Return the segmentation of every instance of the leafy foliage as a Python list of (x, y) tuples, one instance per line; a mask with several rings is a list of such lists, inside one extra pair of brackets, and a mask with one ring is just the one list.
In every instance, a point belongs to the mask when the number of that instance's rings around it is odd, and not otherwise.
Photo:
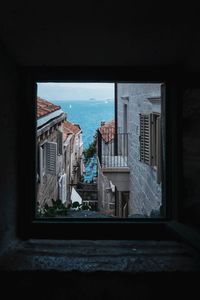
[(74, 210), (78, 210), (76, 211), (81, 210), (92, 210), (92, 208), (89, 204), (89, 203), (78, 204), (80, 203), (76, 201), (77, 202), (74, 202), (71, 206), (71, 208)]
[(52, 204), (51, 206), (46, 203), (43, 207), (38, 206), (37, 212), (40, 217), (53, 217), (62, 216), (66, 216), (68, 212), (68, 210), (64, 204), (63, 204), (61, 200), (53, 200), (52, 198)]
[(76, 208), (80, 206), (79, 202), (77, 201), (76, 201), (72, 203), (71, 206), (72, 208)]
[(85, 163), (87, 163), (88, 160), (96, 154), (96, 148), (97, 138), (97, 134), (95, 134), (94, 139), (94, 141), (93, 142), (89, 144), (88, 148), (87, 148), (83, 151)]

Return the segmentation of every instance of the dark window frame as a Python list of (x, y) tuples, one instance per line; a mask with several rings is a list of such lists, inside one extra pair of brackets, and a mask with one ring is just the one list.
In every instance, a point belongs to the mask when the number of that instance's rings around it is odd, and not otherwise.
[[(145, 68), (123, 67), (83, 67), (49, 68), (27, 68), (22, 69), (21, 75), (23, 84), (20, 93), (20, 101), (25, 110), (24, 119), (19, 121), (22, 129), (19, 139), (19, 148), (23, 148), (25, 135), (28, 152), (24, 153), (20, 149), (21, 157), (19, 163), (20, 171), (18, 217), (18, 236), (25, 239), (30, 238), (78, 239), (164, 239), (169, 237), (167, 223), (174, 219), (178, 220), (178, 213), (177, 209), (179, 201), (179, 196), (181, 185), (181, 152), (179, 145), (181, 145), (181, 127), (179, 122), (181, 109), (179, 84), (177, 79), (179, 75), (179, 70), (175, 67)], [(161, 82), (165, 83), (166, 89), (165, 97), (169, 100), (164, 101), (163, 110), (167, 117), (162, 124), (165, 129), (165, 146), (163, 150), (165, 154), (165, 158), (163, 182), (163, 201), (166, 212), (166, 218), (150, 219), (86, 219), (68, 219), (64, 220), (58, 219), (35, 220), (35, 210), (36, 154), (36, 82), (108, 82), (127, 83), (125, 82), (154, 83)]]

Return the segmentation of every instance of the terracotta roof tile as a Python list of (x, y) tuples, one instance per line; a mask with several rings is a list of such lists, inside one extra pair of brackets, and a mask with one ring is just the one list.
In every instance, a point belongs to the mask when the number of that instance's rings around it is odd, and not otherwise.
[(62, 107), (53, 104), (53, 103), (50, 102), (46, 100), (39, 97), (37, 97), (37, 118), (40, 118), (46, 115), (48, 115), (48, 114), (60, 109)]
[(101, 126), (99, 130), (100, 130), (102, 137), (105, 142), (106, 143), (107, 143), (113, 140), (114, 139), (115, 129), (115, 121), (113, 120), (109, 122), (108, 122)]
[(63, 131), (64, 139), (65, 141), (70, 134), (75, 134), (79, 132), (80, 130), (81, 132), (81, 129), (79, 125), (80, 124), (75, 124), (70, 122), (66, 120), (65, 120), (63, 124)]

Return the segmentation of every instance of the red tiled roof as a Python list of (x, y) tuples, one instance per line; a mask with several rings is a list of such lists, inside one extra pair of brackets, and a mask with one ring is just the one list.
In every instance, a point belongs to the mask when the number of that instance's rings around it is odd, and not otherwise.
[(113, 140), (114, 139), (115, 127), (115, 121), (113, 120), (111, 121), (106, 123), (100, 127), (100, 131), (103, 139), (105, 142), (106, 143), (107, 143)]
[(79, 132), (80, 130), (81, 132), (81, 129), (79, 125), (80, 124), (75, 124), (70, 122), (66, 120), (65, 120), (63, 124), (63, 131), (64, 139), (65, 141), (70, 134), (75, 134)]
[(43, 117), (44, 116), (55, 111), (60, 109), (62, 107), (53, 104), (53, 103), (50, 102), (46, 100), (39, 97), (37, 97), (37, 118)]

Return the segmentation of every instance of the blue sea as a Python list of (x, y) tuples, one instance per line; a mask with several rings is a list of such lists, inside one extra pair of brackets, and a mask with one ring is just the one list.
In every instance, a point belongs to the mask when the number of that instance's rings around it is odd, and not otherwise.
[(105, 100), (69, 100), (65, 101), (50, 101), (57, 105), (60, 105), (62, 109), (67, 115), (67, 120), (73, 123), (78, 123), (82, 130), (83, 134), (83, 138), (84, 148), (87, 148), (89, 144), (93, 141), (93, 138), (95, 134), (96, 129), (100, 127), (101, 121), (106, 121), (104, 122), (110, 121), (114, 119), (114, 100), (103, 101)]
[[(106, 121), (104, 122), (110, 121), (114, 119), (114, 100), (74, 100), (70, 101), (69, 100), (65, 101), (50, 101), (57, 105), (60, 105), (62, 109), (67, 115), (67, 120), (73, 123), (78, 123), (82, 129), (84, 149), (86, 149), (93, 141), (96, 130), (100, 127), (101, 121)], [(90, 159), (85, 167), (84, 182), (91, 182), (93, 177), (97, 176), (96, 160), (96, 156)]]

